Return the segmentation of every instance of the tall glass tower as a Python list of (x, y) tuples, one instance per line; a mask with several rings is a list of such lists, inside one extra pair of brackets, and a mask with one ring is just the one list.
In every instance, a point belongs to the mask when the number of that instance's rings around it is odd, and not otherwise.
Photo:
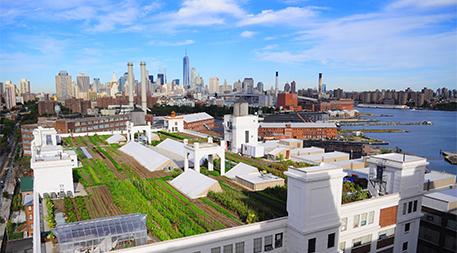
[(190, 70), (189, 57), (187, 55), (187, 51), (186, 54), (183, 59), (183, 87), (187, 89), (188, 88), (189, 88), (191, 83), (190, 82)]

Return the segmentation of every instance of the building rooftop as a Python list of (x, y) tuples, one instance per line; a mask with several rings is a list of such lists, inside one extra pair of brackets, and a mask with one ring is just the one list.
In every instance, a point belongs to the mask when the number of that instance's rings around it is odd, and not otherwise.
[(423, 206), (444, 212), (457, 212), (457, 188), (452, 188), (454, 189), (447, 189), (439, 191), (428, 193), (425, 194), (423, 200)]
[(23, 192), (32, 192), (33, 190), (33, 177), (31, 176), (25, 176), (20, 178), (20, 191)]
[(416, 162), (421, 161), (426, 159), (421, 157), (416, 156), (403, 154), (397, 153), (389, 153), (387, 154), (383, 154), (372, 156), (374, 158), (382, 159), (391, 161), (396, 162), (401, 162), (399, 163), (408, 162)]
[(205, 112), (201, 112), (197, 113), (187, 114), (183, 115), (184, 121), (190, 123), (190, 122), (194, 122), (198, 121), (214, 119), (212, 116)]
[(261, 122), (259, 123), (261, 128), (286, 128), (284, 127), (289, 126), (292, 128), (336, 128), (336, 124), (335, 123), (315, 122), (306, 123), (290, 122)]
[(233, 179), (237, 176), (247, 174), (258, 172), (258, 170), (257, 168), (247, 164), (240, 162), (232, 168), (227, 172), (225, 174), (226, 177)]
[(311, 162), (315, 163), (324, 162), (328, 162), (325, 160), (330, 159), (340, 159), (349, 160), (349, 154), (347, 153), (336, 151), (332, 151), (334, 152), (330, 152), (319, 154), (306, 155), (298, 156), (294, 156), (294, 158), (298, 160)]
[(270, 174), (263, 174), (259, 172), (255, 172), (253, 173), (237, 175), (236, 177), (237, 177), (244, 180), (245, 181), (255, 184), (268, 182), (275, 181), (281, 181), (285, 180), (281, 178), (273, 175), (269, 173)]
[(456, 179), (456, 175), (444, 172), (437, 171), (433, 170), (429, 171), (431, 172), (425, 174), (424, 178), (424, 182), (432, 181), (432, 182), (436, 181), (449, 179), (454, 181), (454, 183)]

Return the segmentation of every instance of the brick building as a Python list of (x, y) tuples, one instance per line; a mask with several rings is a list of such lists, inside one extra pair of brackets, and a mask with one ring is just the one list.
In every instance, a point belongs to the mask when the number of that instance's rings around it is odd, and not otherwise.
[(281, 107), (285, 110), (301, 111), (302, 110), (301, 106), (298, 105), (298, 99), (297, 95), (298, 94), (285, 92), (283, 93), (278, 94), (276, 107), (278, 108)]
[(131, 114), (123, 114), (121, 115), (106, 116), (96, 117), (76, 118), (66, 119), (57, 119), (55, 125), (56, 130), (60, 133), (70, 133), (91, 132), (106, 131), (125, 130), (126, 126), (126, 122), (131, 120)]
[(184, 125), (184, 129), (187, 129), (197, 131), (201, 131), (213, 129), (215, 126), (215, 122), (214, 118), (210, 115), (204, 112), (199, 112), (201, 113), (196, 113), (183, 115)]
[[(96, 100), (98, 109), (99, 108), (105, 109), (107, 108), (111, 105), (128, 105), (129, 103), (128, 96), (117, 96), (115, 97), (100, 97)], [(149, 107), (153, 107), (156, 103), (158, 98), (156, 97), (148, 96), (147, 99), (147, 106)], [(134, 103), (138, 105), (142, 104), (141, 103), (141, 96), (135, 96), (134, 99)]]
[(40, 116), (47, 115), (55, 115), (55, 107), (57, 104), (57, 102), (55, 101), (50, 100), (47, 100), (43, 101), (39, 101), (38, 104), (38, 113)]
[(65, 107), (66, 107), (73, 113), (79, 113), (85, 115), (87, 114), (87, 110), (91, 108), (91, 101), (87, 100), (72, 98), (65, 100)]
[(340, 100), (321, 101), (318, 106), (318, 110), (320, 111), (337, 110), (354, 110), (354, 101), (351, 99), (338, 99)]
[(315, 123), (277, 122), (261, 122), (259, 129), (259, 136), (263, 139), (282, 139), (291, 138), (308, 140), (313, 139), (335, 139), (337, 136), (337, 126), (333, 123)]

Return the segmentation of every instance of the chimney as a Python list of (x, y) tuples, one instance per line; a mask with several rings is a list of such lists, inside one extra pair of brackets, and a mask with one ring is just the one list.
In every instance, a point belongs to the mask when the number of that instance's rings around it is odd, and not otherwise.
[(275, 80), (275, 95), (277, 98), (278, 94), (278, 81), (279, 83), (278, 76), (278, 71), (276, 71)]
[(147, 110), (147, 106), (146, 87), (146, 83), (148, 82), (146, 72), (146, 64), (143, 60), (141, 63), (140, 61), (141, 79), (141, 105), (144, 112), (148, 111)]
[(127, 64), (128, 68), (128, 85), (129, 91), (128, 89), (129, 101), (129, 106), (133, 108), (134, 106), (133, 88), (134, 84), (133, 69), (133, 63), (130, 62)]
[(321, 95), (323, 90), (322, 87), (323, 89), (323, 82), (322, 84), (323, 80), (323, 74), (321, 73), (319, 73), (318, 86), (318, 91), (319, 95)]

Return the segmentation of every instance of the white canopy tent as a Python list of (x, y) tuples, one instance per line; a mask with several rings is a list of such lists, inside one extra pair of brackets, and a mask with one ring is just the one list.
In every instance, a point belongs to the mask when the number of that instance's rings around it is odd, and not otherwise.
[(222, 190), (217, 180), (213, 179), (198, 172), (194, 170), (187, 170), (181, 174), (169, 183), (179, 191), (191, 199), (195, 199), (207, 196), (209, 191), (217, 192), (221, 192)]
[(119, 149), (119, 150), (132, 157), (139, 163), (143, 166), (150, 171), (169, 170), (173, 169), (178, 167), (172, 160), (161, 154), (157, 152), (152, 149), (134, 141), (130, 141)]

